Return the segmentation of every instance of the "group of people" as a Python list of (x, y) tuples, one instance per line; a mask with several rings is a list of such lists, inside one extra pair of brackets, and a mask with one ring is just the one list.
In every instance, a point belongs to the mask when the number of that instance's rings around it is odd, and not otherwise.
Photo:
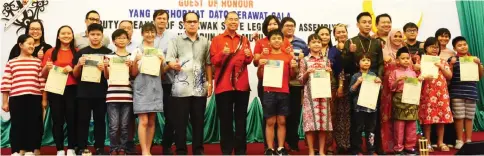
[[(266, 38), (256, 38), (255, 48), (251, 50), (249, 38), (237, 33), (239, 18), (237, 12), (230, 12), (225, 15), (226, 30), (211, 40), (198, 35), (199, 15), (191, 11), (183, 15), (184, 33), (178, 36), (166, 30), (169, 17), (167, 10), (156, 10), (153, 15), (153, 23), (145, 23), (141, 29), (142, 42), (132, 40), (133, 26), (130, 20), (123, 20), (109, 38), (104, 34), (99, 12), (89, 11), (85, 18), (87, 30), (76, 35), (70, 26), (60, 26), (54, 48), (44, 41), (44, 28), (40, 20), (34, 20), (29, 23), (25, 34), (19, 36), (17, 43), (12, 49), (2, 78), (3, 110), (11, 114), (10, 140), (13, 153), (17, 155), (39, 154), (43, 129), (43, 109), (50, 106), (53, 123), (53, 133), (58, 155), (73, 155), (91, 152), (87, 149), (91, 110), (94, 123), (94, 154), (136, 154), (133, 141), (136, 126), (142, 155), (150, 155), (155, 131), (156, 112), (163, 112), (166, 118), (163, 133), (163, 154), (187, 154), (186, 138), (188, 121), (192, 126), (192, 154), (203, 155), (204, 118), (207, 96), (215, 95), (217, 114), (220, 120), (220, 147), (223, 155), (246, 155), (246, 135), (247, 113), (250, 93), (248, 67), (252, 63), (257, 69), (258, 93), (263, 109), (263, 130), (266, 155), (286, 155), (291, 151), (298, 151), (300, 117), (310, 155), (343, 153), (362, 154), (362, 131), (366, 138), (367, 154), (386, 153), (415, 154), (417, 120), (423, 125), (424, 135), (429, 140), (431, 133), (431, 125), (437, 125), (437, 148), (446, 152), (450, 149), (443, 141), (444, 125), (455, 122), (456, 138), (455, 148), (459, 149), (466, 142), (471, 142), (472, 124), (477, 99), (477, 82), (460, 81), (460, 58), (470, 56), (466, 39), (460, 35), (452, 40), (453, 50), (446, 48), (451, 36), (449, 30), (442, 28), (423, 42), (417, 41), (418, 25), (409, 22), (401, 29), (392, 29), (392, 18), (387, 14), (376, 16), (377, 34), (370, 35), (373, 17), (367, 12), (360, 13), (356, 18), (359, 34), (349, 39), (346, 24), (337, 24), (332, 31), (329, 27), (320, 27), (305, 40), (295, 36), (296, 21), (290, 17), (280, 19), (270, 14), (264, 19), (262, 31)], [(382, 83), (381, 95), (375, 108), (362, 107), (358, 102), (361, 85), (368, 75), (375, 76), (374, 83)], [(109, 84), (110, 71), (109, 60), (112, 56), (129, 58), (124, 62), (129, 68), (130, 84), (124, 85)], [(59, 66), (68, 76), (63, 95), (43, 91), (51, 69)], [(403, 82), (409, 78), (416, 78), (423, 83), (419, 106), (402, 102)], [(313, 98), (311, 84), (315, 72), (329, 73), (331, 84), (321, 88), (331, 88), (331, 98)], [(104, 60), (95, 64), (102, 75), (98, 84), (81, 80), (83, 67), (92, 63), (88, 57), (93, 54), (103, 56)], [(160, 71), (158, 75), (152, 75), (141, 72), (145, 54), (151, 53), (152, 49), (159, 51)], [(441, 60), (434, 64), (440, 69), (436, 78), (420, 74), (422, 55), (440, 56)], [(282, 86), (276, 87), (267, 85), (264, 79), (266, 65), (276, 65), (282, 64)], [(106, 112), (108, 117), (109, 126), (110, 152), (105, 153), (104, 148)], [(67, 124), (68, 151), (64, 152), (64, 124)], [(479, 77), (483, 76), (483, 67), (479, 59), (474, 56), (473, 60), (479, 67)], [(170, 149), (174, 142), (176, 147), (175, 153)], [(337, 42), (333, 45), (332, 34)], [(137, 127), (135, 121), (136, 116), (139, 121)], [(463, 140), (463, 128), (466, 132)], [(332, 147), (334, 141), (337, 148)], [(286, 142), (290, 150), (286, 150)]]

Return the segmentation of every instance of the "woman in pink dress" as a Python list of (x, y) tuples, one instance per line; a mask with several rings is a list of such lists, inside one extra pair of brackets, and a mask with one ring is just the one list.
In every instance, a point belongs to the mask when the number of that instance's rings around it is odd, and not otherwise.
[(396, 67), (396, 53), (403, 45), (403, 34), (401, 30), (394, 29), (389, 33), (388, 37), (388, 41), (385, 46), (383, 50), (384, 64), (383, 91), (382, 92), (380, 110), (381, 114), (381, 136), (383, 144), (382, 143), (382, 148), (385, 153), (393, 152), (393, 125), (391, 116), (392, 110), (392, 93), (390, 89), (389, 80), (389, 76)]
[[(429, 145), (431, 145), (430, 141), (431, 125), (436, 123), (437, 127), (437, 144), (438, 148), (442, 151), (449, 151), (449, 147), (443, 143), (444, 127), (445, 124), (453, 122), (453, 118), (452, 113), (450, 107), (450, 101), (447, 84), (447, 80), (450, 80), (452, 77), (452, 73), (446, 60), (441, 59), (440, 62), (434, 64), (439, 68), (439, 73), (437, 78), (433, 78), (429, 76), (423, 75), (427, 79), (423, 82), (422, 89), (421, 98), (419, 108), (419, 122), (423, 125), (424, 135), (429, 141)], [(433, 37), (429, 37), (424, 44), (424, 48), (427, 55), (439, 56), (440, 51), (439, 44), (437, 39)], [(429, 147), (430, 151), (433, 151), (432, 147)]]

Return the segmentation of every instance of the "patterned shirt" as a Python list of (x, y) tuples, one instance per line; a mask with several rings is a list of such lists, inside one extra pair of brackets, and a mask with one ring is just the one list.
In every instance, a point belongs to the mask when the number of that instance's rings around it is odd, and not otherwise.
[[(106, 98), (106, 103), (132, 103), (133, 101), (133, 91), (132, 86), (131, 84), (123, 85), (113, 85), (108, 82), (108, 86)], [(114, 51), (111, 55), (115, 56), (113, 55), (119, 56)], [(129, 54), (125, 56), (129, 58), (130, 56), (130, 54)]]
[(202, 97), (207, 95), (207, 91), (206, 87), (207, 83), (205, 71), (205, 65), (211, 65), (209, 47), (210, 49), (210, 41), (206, 38), (202, 36), (198, 35), (196, 40), (192, 41), (186, 34), (182, 34), (169, 42), (166, 60), (168, 62), (175, 62), (178, 60), (181, 66), (181, 71), (175, 71), (174, 79), (172, 89), (172, 97), (186, 97), (193, 96)]

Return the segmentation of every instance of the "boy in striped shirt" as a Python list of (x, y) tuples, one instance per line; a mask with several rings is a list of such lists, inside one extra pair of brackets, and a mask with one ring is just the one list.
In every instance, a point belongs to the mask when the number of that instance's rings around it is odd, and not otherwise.
[[(108, 86), (106, 100), (107, 106), (107, 110), (109, 122), (110, 148), (110, 155), (125, 155), (127, 146), (128, 136), (128, 127), (130, 119), (133, 113), (132, 110), (133, 99), (132, 94), (133, 92), (132, 87), (128, 81), (126, 85), (121, 85), (118, 83), (113, 84), (113, 81), (108, 81)], [(112, 33), (112, 40), (117, 50), (113, 53), (113, 57), (110, 59), (119, 59), (114, 61), (120, 61), (124, 60), (125, 65), (130, 69), (131, 69), (132, 62), (128, 59), (130, 54), (130, 53), (126, 51), (126, 46), (129, 42), (128, 37), (128, 33), (122, 29), (118, 29)], [(110, 75), (109, 74), (110, 67), (105, 66), (104, 75), (105, 79), (109, 79)], [(129, 75), (130, 71), (129, 69), (128, 73), (123, 73), (123, 75)], [(118, 133), (120, 135), (118, 138)]]

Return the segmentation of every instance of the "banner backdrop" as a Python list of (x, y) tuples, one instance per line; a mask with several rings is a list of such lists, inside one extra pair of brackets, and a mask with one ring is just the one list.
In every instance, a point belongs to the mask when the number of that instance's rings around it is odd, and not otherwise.
[[(235, 11), (239, 14), (240, 22), (239, 33), (251, 38), (251, 34), (257, 31), (261, 33), (263, 20), (268, 15), (275, 15), (280, 18), (291, 16), (296, 20), (296, 36), (305, 40), (319, 26), (323, 25), (331, 28), (338, 23), (348, 24), (349, 37), (357, 35), (356, 16), (363, 11), (368, 11), (375, 16), (386, 12), (391, 15), (393, 22), (393, 28), (402, 29), (405, 23), (412, 22), (420, 24), (418, 40), (423, 40), (433, 35), (438, 28), (445, 27), (449, 29), (453, 36), (461, 35), (455, 1), (448, 0), (444, 1), (429, 0), (425, 1), (411, 0), (301, 0), (176, 0), (86, 0), (79, 1), (67, 0), (36, 0), (30, 7), (28, 13), (18, 18), (16, 22), (3, 32), (1, 41), (0, 64), (0, 76), (1, 76), (11, 48), (15, 44), (18, 35), (25, 32), (25, 23), (32, 19), (38, 18), (43, 20), (44, 24), (46, 42), (54, 46), (58, 27), (65, 25), (70, 25), (76, 34), (87, 30), (84, 21), (86, 13), (91, 10), (97, 10), (100, 14), (103, 25), (105, 29), (104, 34), (109, 36), (118, 26), (120, 20), (132, 20), (134, 24), (133, 40), (141, 43), (141, 35), (140, 28), (144, 23), (152, 22), (154, 10), (159, 9), (169, 10), (168, 32), (183, 33), (182, 17), (185, 12), (192, 11), (197, 12), (200, 16), (200, 35), (211, 38), (223, 32), (225, 28), (223, 23), (225, 14), (230, 11)], [(11, 20), (16, 13), (15, 8), (16, 2), (8, 0), (3, 4), (2, 17), (2, 25)], [(250, 85), (252, 90), (250, 101), (257, 96), (257, 85), (256, 68), (249, 64)], [(9, 120), (8, 114), (2, 111), (1, 115), (3, 120)], [(251, 46), (256, 45), (252, 41)]]

